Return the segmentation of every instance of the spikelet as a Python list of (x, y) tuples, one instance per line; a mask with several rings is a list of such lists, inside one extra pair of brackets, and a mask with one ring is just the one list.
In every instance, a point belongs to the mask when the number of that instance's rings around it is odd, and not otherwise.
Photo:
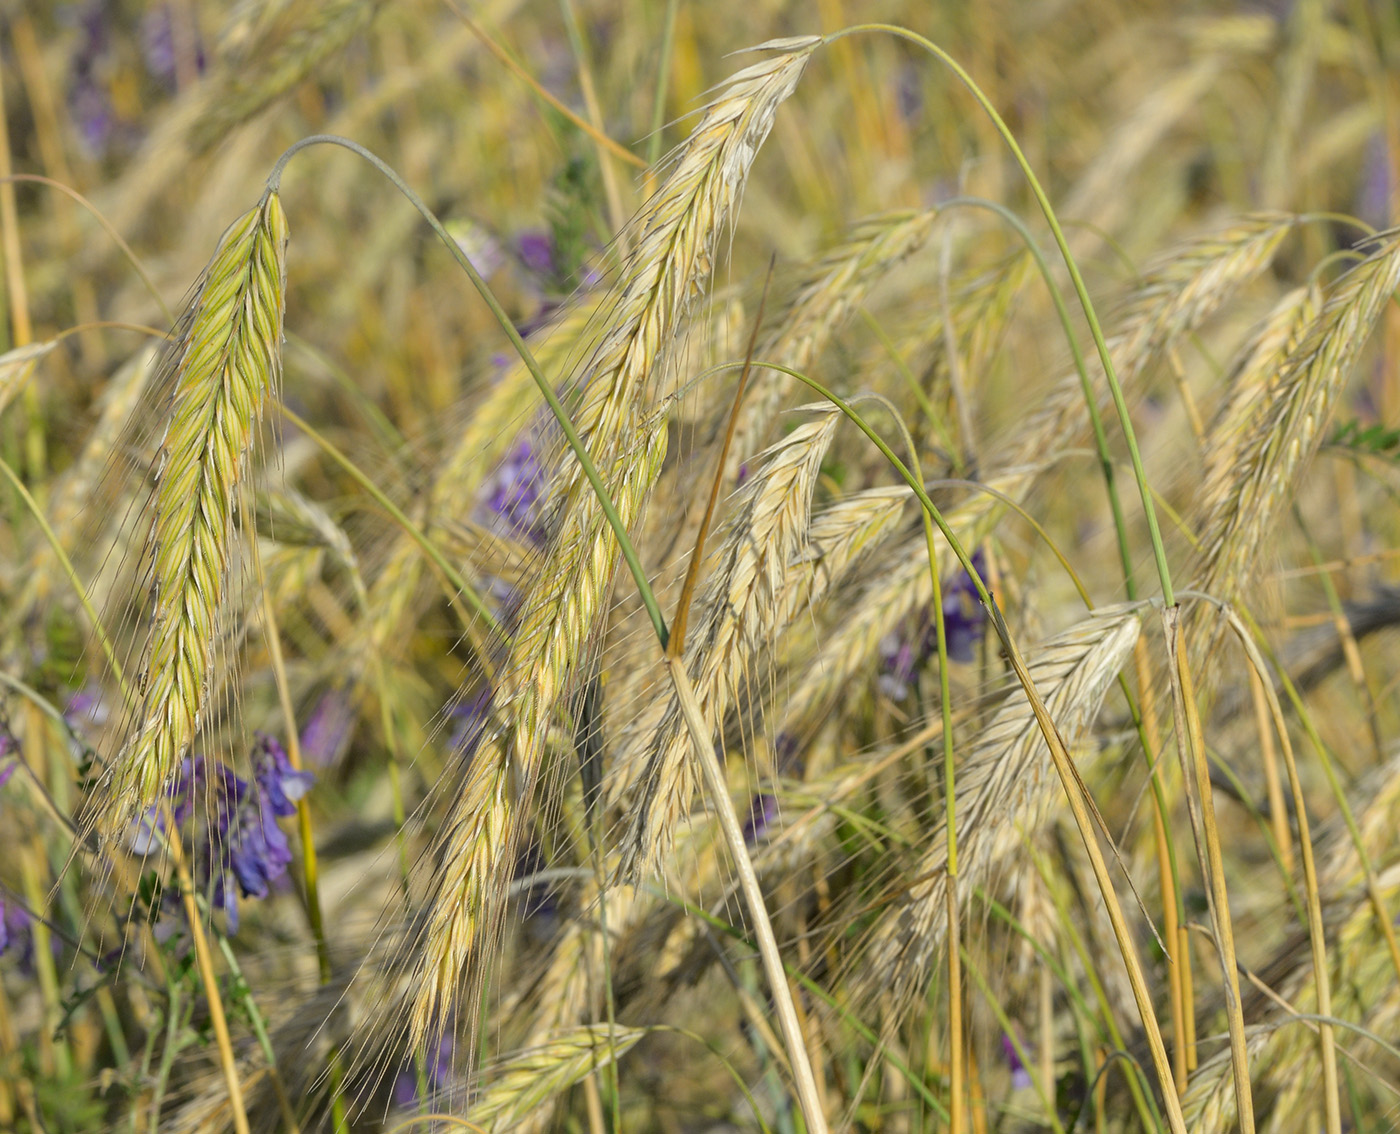
[(784, 628), (807, 608), (823, 601), (835, 586), (855, 565), (892, 535), (913, 496), (905, 486), (876, 488), (851, 494), (813, 515), (810, 522), (805, 547), (787, 566), (776, 625)]
[(218, 613), (224, 600), (239, 497), (263, 403), (279, 382), (285, 283), (286, 222), (277, 195), (269, 194), (227, 231), (200, 284), (178, 342), (168, 424), (161, 446), (151, 536), (154, 611), (142, 661), (138, 702), (132, 727), (112, 769), (101, 805), (109, 832), (154, 803), (198, 731), (210, 689)]
[[(440, 534), (444, 525), (470, 515), (476, 503), (476, 494), (488, 473), (516, 438), (521, 419), (544, 402), (524, 363), (517, 359), (508, 367), (479, 405), (474, 407), (462, 433), (444, 459), (419, 518), (431, 533)], [(400, 533), (370, 588), (362, 637), (353, 650), (354, 664), (381, 659), (395, 652), (402, 626), (412, 620), (414, 601), (424, 569), (421, 545), (405, 533)], [(590, 303), (573, 304), (534, 347), (535, 358), (547, 376), (559, 375), (595, 309)]]
[[(926, 243), (939, 214), (936, 209), (917, 211), (898, 211), (858, 222), (845, 240), (805, 268), (797, 286), (775, 324), (776, 329), (760, 342), (756, 357), (804, 372), (809, 369), (833, 334), (864, 301), (874, 285)], [(725, 484), (733, 484), (739, 464), (749, 459), (762, 445), (776, 414), (792, 395), (797, 381), (780, 371), (766, 370), (756, 374), (737, 420)]]
[(8, 405), (27, 383), (41, 360), (59, 344), (57, 339), (29, 344), (0, 354), (0, 414), (3, 414)]
[[(955, 781), (958, 842), (958, 899), (961, 906), (1019, 851), (1022, 838), (1043, 824), (1061, 789), (1030, 704), (1015, 690), (977, 738), (975, 748), (959, 770)], [(1029, 670), (1067, 746), (1081, 743), (1140, 634), (1138, 605), (1107, 607), (1044, 643), (1034, 656)], [(862, 972), (894, 995), (895, 1004), (903, 1005), (923, 989), (946, 932), (946, 834), (941, 823), (927, 837), (925, 849), (912, 873), (916, 880), (905, 896), (877, 920), (862, 961)]]
[[(518, 627), (488, 734), (471, 761), (467, 782), (437, 843), (439, 859), (410, 1012), (411, 1046), (416, 1049), (452, 1006), (466, 961), (483, 928), (492, 924), (515, 831), (517, 802), (507, 786), (510, 772), (517, 776), (526, 802), (532, 792), (549, 722), (603, 613), (618, 559), (617, 542), (577, 461), (568, 456), (550, 486), (553, 540)], [(818, 41), (809, 37), (766, 44), (773, 55), (737, 74), (711, 105), (676, 159), (670, 176), (642, 212), (639, 235), (612, 318), (584, 369), (581, 394), (572, 414), (576, 430), (597, 463), (623, 523), (630, 530), (638, 520), (666, 453), (665, 413), (644, 413), (647, 392), (686, 312), (711, 272), (714, 245), (738, 202), (748, 171), (780, 105), (794, 89)]]
[(221, 46), (219, 65), (202, 100), (202, 110), (189, 132), (194, 148), (201, 150), (215, 143), (231, 129), (248, 120), (313, 73), (315, 69), (370, 26), (384, 0), (265, 0), (252, 20), (226, 29)]
[(1400, 283), (1400, 241), (1392, 236), (1332, 287), (1323, 310), (1289, 355), (1269, 397), (1258, 401), (1258, 411), (1242, 442), (1232, 447), (1233, 459), (1204, 496), (1211, 511), (1200, 519), (1201, 551), (1193, 570), (1196, 586), (1228, 602), (1239, 596), (1251, 580), (1260, 550), (1282, 508), (1292, 497), (1322, 439), (1337, 398), (1386, 304)]
[[(868, 670), (882, 640), (912, 612), (927, 606), (933, 599), (924, 531), (920, 528), (907, 534), (889, 553), (890, 569), (870, 580), (861, 594), (851, 603), (837, 627), (795, 684), (782, 717), (779, 732), (797, 735), (818, 715), (826, 710), (860, 673)], [(964, 546), (981, 539), (1004, 508), (999, 498), (981, 491), (944, 514), (950, 526)], [(989, 485), (1014, 497), (1031, 483), (1041, 466), (1030, 466), (1008, 470), (988, 480)], [(941, 532), (934, 531), (935, 546), (941, 565), (955, 561)]]

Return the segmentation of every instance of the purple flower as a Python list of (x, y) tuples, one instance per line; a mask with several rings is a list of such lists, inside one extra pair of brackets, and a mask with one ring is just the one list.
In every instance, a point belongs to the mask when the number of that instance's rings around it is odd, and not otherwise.
[[(937, 651), (936, 624), (928, 611), (922, 611), (883, 638), (880, 647), (884, 671), (879, 678), (879, 689), (894, 701), (904, 701), (916, 673)], [(981, 607), (971, 576), (962, 570), (942, 584), (942, 603), (948, 653), (951, 660), (966, 662), (973, 660), (975, 647), (981, 638), (986, 618), (985, 610)], [(982, 552), (978, 550), (972, 557), (973, 566), (980, 574), (984, 569)]]
[[(430, 1093), (438, 1091), (450, 1076), (455, 1048), (455, 1042), (451, 1034), (439, 1037), (429, 1045), (423, 1068), (426, 1085)], [(418, 1070), (411, 1062), (396, 1077), (393, 1094), (395, 1104), (404, 1108), (416, 1106), (420, 1102), (418, 1088)]]
[(779, 809), (777, 796), (766, 793), (759, 793), (752, 798), (750, 804), (750, 813), (743, 826), (743, 835), (746, 843), (753, 844), (765, 837), (769, 828), (778, 817)]
[(300, 736), (301, 749), (304, 759), (311, 764), (323, 767), (340, 759), (349, 743), (355, 721), (353, 709), (344, 693), (338, 690), (331, 690), (322, 695), (304, 726)]
[(1368, 141), (1355, 208), (1359, 218), (1377, 227), (1386, 227), (1390, 222), (1392, 187), (1390, 155), (1384, 131), (1377, 130)]
[(4, 893), (0, 890), (0, 954), (4, 954), (13, 945), (18, 951), (20, 966), (26, 968), (32, 963), (33, 947), (31, 928), (31, 918), (25, 909), (13, 901), (6, 902)]
[[(142, 21), (141, 32), (142, 55), (148, 73), (153, 77), (171, 86), (176, 78), (176, 60), (175, 30), (169, 6), (163, 5), (148, 10)], [(197, 41), (194, 45), (194, 64), (197, 73), (203, 73), (206, 63), (202, 46)]]
[(271, 736), (259, 735), (253, 753), (254, 775), (260, 793), (274, 815), (287, 817), (296, 813), (296, 804), (311, 788), (315, 780), (314, 773), (295, 770), (284, 748)]
[(240, 809), (238, 826), (230, 836), (228, 850), (229, 865), (244, 896), (264, 899), (270, 891), (270, 883), (281, 877), (292, 860), (288, 842), (277, 821), (277, 813), (268, 800), (264, 799), (257, 804)]
[(1016, 1044), (1008, 1034), (1002, 1034), (1002, 1050), (1008, 1068), (1011, 1073), (1013, 1089), (1018, 1090), (1032, 1086), (1031, 1076), (1021, 1060), (1016, 1048)]
[(506, 455), (482, 487), (478, 509), (485, 521), (531, 543), (542, 544), (544, 537), (542, 502), (545, 478), (534, 443), (528, 435), (521, 438)]
[(450, 715), (453, 721), (453, 730), (449, 739), (449, 752), (468, 756), (474, 752), (484, 728), (492, 701), (492, 690), (488, 687), (484, 687), (469, 699), (460, 701), (451, 708)]
[(5, 785), (17, 769), (19, 763), (18, 746), (13, 737), (6, 732), (0, 731), (0, 789)]
[(304, 797), (314, 782), (314, 774), (294, 769), (283, 747), (271, 736), (259, 735), (252, 756), (254, 774), (250, 782), (222, 763), (198, 756), (184, 760), (174, 783), (166, 790), (167, 802), (144, 813), (131, 837), (132, 850), (145, 855), (160, 847), (168, 815), (179, 827), (196, 817), (192, 840), (196, 884), (226, 915), (229, 933), (236, 933), (239, 923), (238, 897), (265, 898), (272, 883), (283, 877), (293, 855), (277, 820), (295, 813), (296, 801)]
[(547, 279), (552, 279), (556, 271), (554, 242), (552, 236), (548, 233), (537, 230), (530, 230), (521, 234), (517, 239), (517, 250), (521, 262), (529, 271)]
[(86, 724), (100, 726), (106, 723), (110, 717), (110, 708), (103, 698), (100, 689), (90, 685), (71, 695), (63, 712), (63, 716), (70, 726), (76, 728)]

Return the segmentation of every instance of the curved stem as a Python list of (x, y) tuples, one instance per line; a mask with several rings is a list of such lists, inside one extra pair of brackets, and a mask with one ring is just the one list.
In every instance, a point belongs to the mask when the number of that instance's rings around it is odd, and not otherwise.
[(566, 438), (568, 444), (599, 501), (602, 510), (619, 543), (622, 554), (633, 577), (653, 626), (664, 648), (669, 638), (666, 624), (638, 556), (592, 459), (583, 445), (556, 392), (501, 304), (464, 252), (435, 215), (395, 171), (379, 158), (359, 144), (335, 135), (314, 135), (296, 142), (278, 159), (268, 180), (269, 190), (276, 192), (287, 162), (301, 150), (320, 144), (336, 145), (349, 150), (371, 164), (395, 186), (431, 227), (468, 276), (530, 373)]
[(895, 25), (872, 23), (849, 28), (825, 37), (827, 43), (858, 33), (885, 33), (910, 41), (933, 55), (951, 69), (989, 117), (1011, 151), (1047, 221), (1064, 260), (1100, 357), (1129, 450), (1147, 521), (1165, 604), (1169, 607), (1175, 605), (1174, 590), (1152, 499), (1125, 399), (1097, 314), (1084, 281), (1050, 201), (1014, 136), (987, 96), (967, 72), (946, 51), (923, 36)]

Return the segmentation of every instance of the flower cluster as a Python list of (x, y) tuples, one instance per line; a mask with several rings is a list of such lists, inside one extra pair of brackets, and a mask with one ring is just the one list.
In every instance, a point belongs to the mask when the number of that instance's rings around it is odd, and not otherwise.
[[(98, 158), (136, 146), (142, 135), (140, 102), (142, 93), (174, 92), (177, 66), (176, 30), (170, 5), (152, 4), (143, 16), (138, 37), (139, 53), (129, 50), (127, 30), (119, 26), (119, 17), (109, 0), (93, 0), (65, 11), (62, 15), (76, 25), (76, 47), (70, 59), (67, 93), (68, 108), (88, 155)], [(197, 39), (191, 46), (193, 70), (202, 73), (207, 65), (204, 49)]]
[[(924, 610), (911, 617), (904, 626), (888, 635), (879, 643), (884, 667), (878, 683), (881, 691), (893, 701), (904, 701), (914, 676), (937, 651), (936, 625), (929, 611)], [(980, 641), (986, 621), (986, 612), (981, 606), (971, 577), (964, 571), (960, 571), (942, 583), (942, 599), (948, 654), (951, 660), (965, 662), (973, 660), (975, 646)], [(972, 555), (972, 564), (980, 575), (984, 569), (984, 557), (979, 549)]]
[(272, 884), (283, 876), (293, 855), (277, 820), (295, 814), (296, 804), (314, 784), (314, 774), (294, 770), (283, 747), (271, 737), (259, 735), (252, 755), (253, 777), (247, 781), (222, 763), (196, 756), (185, 760), (165, 806), (151, 809), (143, 816), (131, 841), (132, 851), (145, 855), (158, 848), (166, 829), (167, 815), (181, 828), (195, 813), (196, 799), (202, 804), (204, 821), (194, 835), (195, 884), (211, 896), (211, 903), (225, 912), (229, 933), (237, 932), (239, 920), (237, 897), (266, 898)]

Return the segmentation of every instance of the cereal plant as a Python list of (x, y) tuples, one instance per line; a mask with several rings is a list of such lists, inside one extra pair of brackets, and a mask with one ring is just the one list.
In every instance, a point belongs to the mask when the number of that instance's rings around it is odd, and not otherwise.
[(1385, 0), (1264, 3), (579, 0), (76, 0), (0, 6), (0, 1129), (22, 1131), (924, 1132), (1375, 1132), (1400, 1126), (1400, 441), (1400, 14)]

